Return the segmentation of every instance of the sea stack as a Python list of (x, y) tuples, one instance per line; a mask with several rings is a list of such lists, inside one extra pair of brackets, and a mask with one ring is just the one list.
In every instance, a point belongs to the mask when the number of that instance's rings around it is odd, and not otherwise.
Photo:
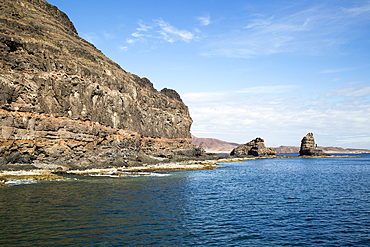
[(258, 137), (257, 138), (232, 150), (230, 154), (230, 155), (235, 156), (244, 156), (248, 155), (257, 156), (261, 156), (276, 155), (276, 151), (273, 148), (265, 147), (264, 141), (262, 138)]
[(301, 141), (300, 153), (299, 151), (300, 156), (329, 156), (329, 154), (323, 152), (322, 150), (316, 149), (315, 142), (313, 135), (313, 133), (308, 133), (306, 136), (305, 135)]

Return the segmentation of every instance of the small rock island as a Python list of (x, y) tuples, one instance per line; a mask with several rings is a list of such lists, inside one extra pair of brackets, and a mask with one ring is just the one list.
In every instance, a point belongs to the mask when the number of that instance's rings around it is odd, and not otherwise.
[(266, 147), (265, 148), (264, 139), (257, 137), (257, 138), (232, 150), (230, 154), (232, 156), (245, 156), (249, 155), (256, 156), (265, 156), (276, 155), (276, 151), (272, 148)]
[(300, 150), (299, 152), (300, 156), (330, 156), (330, 155), (316, 148), (315, 141), (313, 135), (313, 133), (308, 133), (306, 136), (305, 135), (301, 141), (301, 145)]

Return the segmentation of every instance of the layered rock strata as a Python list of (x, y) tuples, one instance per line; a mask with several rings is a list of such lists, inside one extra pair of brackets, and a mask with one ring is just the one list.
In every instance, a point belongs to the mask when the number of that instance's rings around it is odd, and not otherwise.
[(305, 135), (301, 141), (301, 145), (300, 150), (299, 152), (300, 156), (328, 156), (330, 155), (326, 153), (321, 150), (317, 149), (315, 143), (314, 136), (313, 138), (313, 133), (308, 133), (306, 136)]
[(19, 162), (38, 162), (77, 163), (81, 165), (123, 163), (130, 159), (143, 159), (137, 157), (165, 157), (189, 154), (197, 154), (205, 152), (191, 144), (190, 127), (192, 123), (188, 108), (182, 101), (177, 92), (166, 88), (158, 92), (149, 80), (127, 72), (105, 56), (91, 44), (79, 37), (73, 24), (65, 14), (43, 0), (1, 0), (0, 11), (0, 144), (0, 164)]
[(268, 147), (265, 147), (264, 140), (261, 138), (257, 137), (257, 138), (232, 150), (230, 154), (230, 155), (235, 156), (244, 156), (248, 155), (257, 156), (263, 156), (276, 155), (276, 151), (272, 148)]

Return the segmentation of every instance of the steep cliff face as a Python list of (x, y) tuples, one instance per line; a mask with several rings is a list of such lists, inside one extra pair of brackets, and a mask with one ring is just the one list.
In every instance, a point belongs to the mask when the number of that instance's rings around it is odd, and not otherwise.
[(154, 89), (152, 83), (147, 79), (128, 73), (106, 57), (92, 45), (79, 37), (73, 25), (66, 15), (53, 6), (42, 0), (2, 0), (1, 7), (0, 63), (1, 69), (0, 80), (1, 86), (0, 103), (6, 110), (17, 110), (11, 105), (19, 99), (30, 106), (23, 110), (55, 117), (67, 117), (72, 119), (97, 122), (103, 125), (115, 128), (132, 130), (145, 136), (150, 136), (170, 138), (191, 138), (190, 131), (191, 120), (187, 107), (176, 94), (167, 89), (162, 93)]
[[(131, 132), (140, 139), (140, 144), (145, 137), (159, 140), (159, 138), (178, 139), (187, 144), (185, 148), (192, 149), (190, 129), (192, 121), (187, 107), (176, 92), (170, 89), (164, 89), (159, 93), (148, 79), (139, 77), (124, 70), (117, 64), (107, 58), (91, 44), (79, 37), (74, 26), (65, 14), (43, 0), (0, 0), (0, 85), (1, 131), (0, 140), (5, 149), (0, 150), (1, 156), (10, 157), (9, 140), (33, 143), (42, 138), (51, 142), (56, 146), (55, 140), (62, 140), (92, 142), (112, 134), (116, 135), (124, 131)], [(85, 132), (93, 131), (94, 138), (79, 140), (74, 136), (63, 135), (61, 130), (67, 128), (60, 122), (80, 124)], [(45, 131), (59, 132), (57, 137), (48, 136)], [(98, 126), (109, 131), (91, 130)], [(134, 146), (138, 150), (142, 150), (141, 144)], [(68, 148), (57, 155), (63, 156)]]

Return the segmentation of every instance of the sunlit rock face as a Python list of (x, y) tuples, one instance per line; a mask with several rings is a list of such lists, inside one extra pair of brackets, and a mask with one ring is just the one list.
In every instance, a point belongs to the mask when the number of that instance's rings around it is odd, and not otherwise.
[[(55, 140), (92, 142), (104, 136), (116, 135), (124, 131), (129, 132), (138, 137), (140, 141), (133, 141), (132, 150), (141, 150), (141, 138), (178, 139), (188, 144), (188, 148), (192, 149), (190, 129), (192, 122), (188, 108), (174, 90), (164, 89), (159, 93), (148, 79), (139, 77), (124, 70), (117, 64), (106, 57), (90, 43), (79, 37), (73, 24), (65, 14), (43, 0), (3, 0), (0, 9), (1, 32), (0, 37), (0, 89), (1, 127), (0, 138), (2, 143), (6, 143), (10, 140), (22, 140), (26, 143), (50, 141), (52, 146), (58, 146)], [(47, 155), (62, 156), (72, 148), (64, 147), (57, 150), (52, 148), (50, 154), (45, 151)], [(62, 134), (70, 132), (68, 122), (81, 126), (71, 134)], [(32, 156), (27, 160), (38, 159), (40, 155), (24, 151)], [(10, 151), (1, 150), (2, 157), (11, 155)], [(94, 136), (78, 140), (78, 134)], [(48, 131), (55, 134), (47, 135)], [(102, 134), (100, 129), (105, 129)]]

